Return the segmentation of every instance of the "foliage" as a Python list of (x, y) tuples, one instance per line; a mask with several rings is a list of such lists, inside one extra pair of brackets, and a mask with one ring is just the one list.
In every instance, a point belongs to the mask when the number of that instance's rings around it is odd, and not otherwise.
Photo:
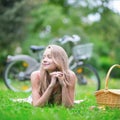
[(32, 0), (0, 0), (0, 50), (2, 51), (0, 55), (0, 76), (2, 76), (3, 70), (6, 63), (6, 58), (8, 54), (15, 54), (16, 50), (16, 48), (20, 46), (22, 41), (26, 38), (26, 23), (28, 22), (27, 18), (27, 14), (28, 16), (30, 10), (32, 9), (34, 5), (35, 3), (36, 5), (37, 0), (34, 1), (34, 3), (33, 5)]
[(0, 0), (0, 50), (2, 50), (2, 51), (0, 55), (0, 64), (1, 68), (0, 69), (0, 74), (3, 68), (3, 65), (5, 65), (5, 60), (8, 53), (12, 53), (16, 45), (20, 43), (22, 39), (26, 36), (25, 35), (24, 19), (26, 11), (25, 3), (26, 5), (25, 1), (19, 0), (10, 0), (12, 1), (6, 0)]
[[(119, 33), (120, 29), (120, 25), (118, 21), (120, 21), (120, 15), (116, 13), (115, 13), (106, 5), (110, 2), (109, 0), (101, 1), (100, 0), (101, 4), (99, 3), (98, 5), (97, 1), (98, 2), (97, 0), (92, 3), (92, 1), (90, 1), (86, 0), (86, 3), (88, 3), (85, 8), (83, 5), (83, 7), (79, 6), (79, 10), (81, 7), (81, 9), (83, 13), (81, 14), (82, 18), (85, 18), (83, 22), (80, 22), (84, 24), (82, 24), (82, 28), (91, 41), (92, 42), (94, 43), (94, 53), (93, 57), (91, 61), (95, 67), (96, 66), (99, 70), (100, 69), (106, 72), (111, 65), (117, 63), (119, 64), (120, 62), (119, 61), (120, 57), (119, 52), (117, 52), (119, 48), (119, 43), (120, 35)], [(93, 22), (89, 22), (87, 21), (87, 17), (90, 15), (94, 15), (96, 14), (100, 16), (100, 19), (97, 21)], [(96, 6), (95, 5), (96, 2)]]
[[(92, 42), (94, 43), (94, 52), (93, 57), (91, 61), (97, 68), (102, 70), (107, 71), (112, 64), (119, 63), (120, 56), (119, 47), (119, 43), (120, 35), (119, 33), (120, 29), (120, 25), (119, 23), (120, 19), (120, 15), (112, 11), (108, 6), (110, 0), (100, 0), (98, 3), (98, 0), (94, 0), (73, 1), (73, 5), (67, 0), (40, 0), (42, 1), (36, 0), (25, 0), (27, 1), (21, 0), (13, 0), (10, 2), (6, 0), (0, 0), (0, 11), (1, 15), (0, 16), (0, 44), (1, 48), (0, 49), (4, 52), (0, 55), (1, 67), (5, 67), (1, 64), (5, 64), (5, 59), (8, 53), (14, 54), (16, 47), (21, 47), (23, 53), (28, 53), (30, 44), (41, 45), (48, 45), (50, 40), (59, 38), (66, 34), (70, 35), (74, 34), (78, 34), (81, 38), (81, 43)], [(89, 15), (94, 15), (96, 14), (101, 18), (97, 21), (91, 22), (88, 20)], [(7, 47), (7, 49), (3, 48)]]
[[(116, 51), (118, 51), (119, 43), (120, 33), (119, 35), (120, 27), (119, 25), (118, 22), (119, 19), (120, 21), (120, 17), (112, 13), (108, 14), (107, 16), (109, 17), (105, 17), (106, 15), (104, 15), (105, 14), (107, 13), (103, 13), (103, 15), (102, 19), (101, 20), (100, 22), (97, 22), (93, 24), (88, 27), (87, 28), (87, 32), (95, 44), (96, 51), (97, 57), (99, 54), (99, 56), (96, 60), (98, 61), (100, 66), (102, 67), (99, 67), (107, 70), (112, 64), (118, 63), (119, 65), (119, 52)], [(118, 26), (119, 26), (118, 28), (117, 26)], [(112, 22), (113, 21), (115, 22)]]
[[(80, 26), (73, 27), (75, 22), (71, 19), (69, 15), (65, 14), (63, 8), (61, 6), (57, 5), (56, 6), (52, 4), (43, 4), (38, 7), (37, 7), (31, 11), (30, 18), (30, 23), (28, 27), (29, 35), (28, 33), (28, 38), (22, 43), (26, 45), (24, 51), (25, 49), (27, 50), (30, 45), (33, 44), (42, 45), (40, 44), (48, 45), (51, 40), (59, 38), (64, 36), (65, 35), (70, 35), (77, 34), (81, 36), (81, 40), (82, 39), (86, 40), (87, 39), (82, 30)], [(34, 39), (33, 37), (34, 35)]]
[(0, 45), (3, 46), (1, 45), (6, 45), (7, 42), (9, 42), (9, 44), (19, 38), (19, 40), (23, 39), (24, 35), (24, 31), (23, 27), (24, 29), (23, 24), (24, 24), (23, 20), (25, 13), (24, 15), (25, 11), (25, 5), (24, 1), (19, 0), (15, 1), (14, 0), (9, 2), (10, 1), (4, 0), (5, 1), (1, 0), (1, 8), (0, 23), (3, 23), (1, 24), (0, 25)]

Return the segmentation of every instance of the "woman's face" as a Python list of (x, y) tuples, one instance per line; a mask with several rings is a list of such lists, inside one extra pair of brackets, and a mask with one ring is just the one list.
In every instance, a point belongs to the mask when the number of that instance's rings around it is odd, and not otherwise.
[(56, 66), (52, 58), (51, 51), (51, 49), (47, 48), (49, 49), (46, 49), (43, 55), (42, 63), (43, 69), (44, 69), (49, 72), (52, 72), (56, 70)]

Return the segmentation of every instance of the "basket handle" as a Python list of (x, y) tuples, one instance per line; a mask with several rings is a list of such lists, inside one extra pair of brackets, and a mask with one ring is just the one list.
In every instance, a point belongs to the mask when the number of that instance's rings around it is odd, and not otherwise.
[(111, 66), (109, 70), (108, 71), (107, 76), (106, 74), (105, 85), (105, 89), (108, 89), (108, 80), (111, 72), (114, 67), (116, 67), (120, 68), (120, 65), (118, 64), (114, 64), (116, 65)]

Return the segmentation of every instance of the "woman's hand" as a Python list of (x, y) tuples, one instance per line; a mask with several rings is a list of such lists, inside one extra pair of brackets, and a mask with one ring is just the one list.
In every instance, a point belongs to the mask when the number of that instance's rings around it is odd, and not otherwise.
[(61, 72), (57, 72), (56, 75), (57, 73), (57, 77), (61, 86), (64, 87), (62, 86), (66, 86), (65, 79), (65, 75)]
[(50, 72), (51, 80), (50, 87), (54, 87), (55, 83), (56, 85), (57, 76), (56, 72), (52, 72), (51, 74)]
[(63, 73), (58, 71), (56, 72), (54, 72), (50, 73), (51, 77), (51, 81), (50, 85), (53, 86), (56, 84), (56, 81), (58, 77), (58, 80), (61, 86), (66, 86), (65, 79), (65, 77)]

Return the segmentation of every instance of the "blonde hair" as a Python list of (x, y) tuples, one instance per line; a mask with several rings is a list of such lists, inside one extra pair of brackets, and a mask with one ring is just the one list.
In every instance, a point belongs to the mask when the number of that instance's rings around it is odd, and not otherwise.
[[(57, 70), (63, 72), (65, 75), (67, 80), (69, 65), (68, 64), (68, 58), (67, 54), (63, 48), (57, 45), (49, 45), (46, 49), (46, 50), (49, 49), (51, 50), (51, 55), (54, 62), (57, 68)], [(50, 80), (49, 80), (50, 78), (48, 72), (44, 70), (42, 65), (41, 63), (40, 70), (40, 80), (41, 78), (40, 86), (39, 90), (40, 94), (43, 94), (44, 92), (47, 88), (50, 83), (49, 84)], [(65, 82), (68, 83), (67, 81)]]

